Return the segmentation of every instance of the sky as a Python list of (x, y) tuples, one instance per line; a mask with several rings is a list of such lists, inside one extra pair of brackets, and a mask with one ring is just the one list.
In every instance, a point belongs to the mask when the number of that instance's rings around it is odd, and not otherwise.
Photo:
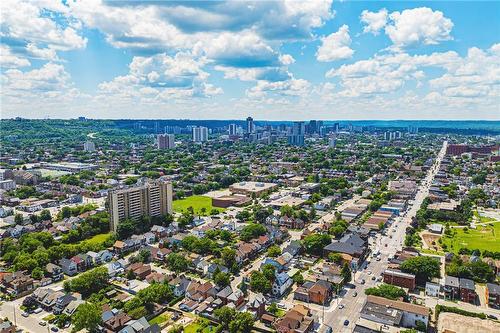
[(248, 116), (263, 120), (426, 119), (500, 120), (500, 1), (334, 1), (330, 0), (304, 1), (170, 1), (36, 0), (32, 1), (2, 0), (0, 4), (0, 67), (1, 83), (0, 118), (75, 118), (79, 116), (114, 119), (242, 119)]

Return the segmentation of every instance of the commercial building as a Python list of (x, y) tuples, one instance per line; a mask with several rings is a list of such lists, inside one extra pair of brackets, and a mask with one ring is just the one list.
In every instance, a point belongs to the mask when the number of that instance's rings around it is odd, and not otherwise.
[(208, 141), (208, 129), (209, 128), (200, 126), (198, 127), (193, 127), (192, 130), (192, 138), (193, 142), (204, 142)]
[(173, 149), (175, 146), (175, 136), (172, 134), (158, 134), (157, 137), (157, 148), (160, 149)]
[(5, 179), (7, 180), (0, 180), (0, 189), (8, 191), (14, 189), (15, 189), (16, 185), (15, 181), (10, 179)]
[(13, 171), (9, 169), (0, 169), (0, 181), (8, 179), (12, 179), (13, 177)]
[(240, 194), (250, 196), (254, 195), (259, 196), (265, 193), (268, 193), (274, 190), (278, 185), (273, 183), (255, 182), (248, 181), (244, 182), (235, 183), (229, 186), (230, 192), (234, 194)]
[(98, 168), (98, 166), (93, 164), (81, 163), (72, 163), (68, 162), (54, 163), (47, 163), (43, 162), (39, 165), (43, 168), (51, 170), (64, 171), (72, 173), (78, 173), (82, 171), (89, 170), (94, 170)]
[(246, 133), (249, 134), (250, 134), (255, 132), (255, 126), (254, 121), (252, 117), (248, 117), (246, 120)]
[(424, 306), (393, 300), (371, 295), (368, 295), (364, 306), (361, 312), (360, 317), (364, 319), (391, 326), (412, 328), (417, 327), (419, 322), (423, 323), (427, 328), (429, 320), (429, 309)]
[(172, 212), (172, 183), (159, 180), (157, 181), (124, 189), (115, 190), (108, 192), (108, 200), (110, 216), (110, 229), (116, 231), (119, 222), (127, 218), (138, 219), (144, 216), (161, 216)]
[(383, 272), (383, 279), (384, 283), (393, 285), (397, 286), (411, 290), (415, 289), (416, 284), (415, 279), (415, 275), (402, 272), (396, 270), (388, 269)]
[(288, 136), (288, 144), (296, 146), (304, 146), (305, 142), (304, 140), (305, 132), (305, 126), (304, 122), (298, 121), (299, 122), (294, 122), (293, 126), (290, 129)]
[(86, 141), (83, 146), (84, 151), (91, 152), (95, 151), (96, 150), (95, 143), (90, 141)]

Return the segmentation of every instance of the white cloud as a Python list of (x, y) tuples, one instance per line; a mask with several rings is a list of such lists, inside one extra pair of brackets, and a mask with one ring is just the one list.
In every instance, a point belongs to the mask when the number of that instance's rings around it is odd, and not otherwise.
[(452, 39), (451, 32), (453, 27), (453, 23), (450, 19), (445, 17), (441, 11), (435, 11), (426, 7), (419, 7), (421, 8), (408, 9), (398, 12), (392, 12), (389, 16), (391, 22), (385, 27), (385, 31), (388, 36), (396, 47), (404, 47), (419, 44), (429, 45)]
[(283, 54), (285, 55), (280, 55), (279, 59), (282, 64), (285, 65), (289, 65), (295, 63), (295, 60), (292, 55), (288, 54)]
[(3, 68), (13, 68), (30, 66), (32, 64), (27, 59), (15, 55), (11, 52), (10, 48), (5, 45), (0, 45), (0, 66)]
[[(57, 60), (55, 53), (57, 51), (63, 51), (86, 48), (87, 39), (79, 35), (77, 31), (72, 27), (63, 25), (57, 22), (54, 16), (48, 15), (43, 9), (44, 6), (49, 10), (61, 13), (67, 11), (67, 7), (61, 4), (51, 4), (47, 2), (32, 2), (13, 0), (4, 0), (0, 2), (0, 10), (2, 25), (0, 36), (4, 39), (4, 43), (16, 45), (17, 47), (15, 51), (30, 56), (38, 57), (42, 56), (43, 59)], [(62, 15), (60, 20), (64, 21), (64, 15)], [(18, 46), (25, 44), (24, 48)]]
[(375, 35), (378, 35), (381, 29), (382, 29), (386, 26), (388, 18), (388, 11), (384, 8), (376, 12), (371, 12), (367, 10), (362, 11), (360, 19), (365, 25), (362, 32), (366, 33), (371, 33)]
[(159, 54), (149, 57), (134, 57), (129, 67), (129, 74), (117, 77), (108, 82), (104, 82), (99, 85), (102, 94), (106, 94), (120, 99), (135, 98), (139, 99), (150, 98), (168, 99), (173, 98), (202, 97), (217, 95), (222, 93), (222, 89), (207, 83), (209, 74), (201, 68), (206, 64), (206, 59), (202, 58), (194, 58), (191, 54), (179, 52), (173, 57), (163, 54)]
[(346, 25), (342, 25), (338, 31), (327, 36), (321, 39), (322, 43), (317, 52), (316, 57), (318, 61), (327, 62), (351, 58), (354, 52), (350, 47), (351, 41), (349, 34), (349, 27)]

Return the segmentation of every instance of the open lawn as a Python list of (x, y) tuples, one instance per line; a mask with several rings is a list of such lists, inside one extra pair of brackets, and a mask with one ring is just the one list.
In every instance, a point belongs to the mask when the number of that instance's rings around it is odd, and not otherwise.
[(170, 319), (170, 315), (166, 313), (163, 313), (153, 318), (149, 321), (149, 324), (152, 325), (156, 324), (160, 325), (169, 320)]
[(445, 236), (442, 237), (442, 241), (447, 247), (447, 251), (457, 253), (460, 248), (476, 249), (494, 251), (500, 251), (500, 223), (493, 223), (493, 224), (482, 226), (478, 226), (477, 229), (469, 229), (465, 232), (463, 228), (452, 228), (453, 235), (451, 237)]
[[(176, 212), (185, 212), (190, 207), (192, 207), (195, 215), (209, 215), (212, 209), (215, 209), (212, 205), (212, 198), (205, 196), (196, 195), (192, 196), (182, 199), (173, 201), (173, 210)], [(220, 212), (224, 211), (224, 208), (215, 208)], [(202, 210), (204, 207), (206, 211), (202, 212)]]
[(98, 234), (88, 239), (84, 241), (87, 242), (91, 244), (100, 244), (107, 240), (111, 235), (110, 233), (106, 233), (102, 234)]
[(198, 329), (200, 329), (204, 326), (206, 326), (202, 329), (201, 333), (211, 333), (216, 331), (216, 326), (212, 325), (210, 322), (203, 319), (200, 320), (205, 324), (201, 324), (197, 322), (194, 322), (184, 327), (184, 333), (198, 333)]

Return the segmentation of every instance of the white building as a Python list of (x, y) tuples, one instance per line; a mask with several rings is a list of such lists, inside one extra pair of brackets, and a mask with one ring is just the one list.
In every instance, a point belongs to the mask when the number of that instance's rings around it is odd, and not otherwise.
[(95, 149), (95, 143), (90, 141), (86, 141), (83, 146), (84, 150), (84, 151), (91, 152), (95, 151), (96, 147)]
[(281, 272), (283, 273), (276, 274), (275, 280), (272, 287), (272, 294), (277, 297), (278, 297), (282, 296), (289, 287), (293, 284), (293, 280), (290, 277), (286, 272)]
[(425, 294), (428, 296), (434, 297), (438, 297), (440, 290), (440, 286), (438, 283), (428, 282), (427, 281), (425, 288)]
[(6, 179), (8, 180), (1, 180), (0, 183), (0, 189), (8, 191), (16, 188), (16, 184), (14, 180)]
[(200, 126), (198, 127), (193, 127), (192, 130), (192, 138), (193, 142), (204, 142), (208, 141), (208, 129), (209, 128)]
[(236, 124), (230, 124), (228, 129), (229, 135), (233, 136), (238, 135), (238, 129)]
[(157, 137), (157, 148), (160, 149), (171, 149), (175, 148), (175, 136), (172, 134), (158, 134)]

